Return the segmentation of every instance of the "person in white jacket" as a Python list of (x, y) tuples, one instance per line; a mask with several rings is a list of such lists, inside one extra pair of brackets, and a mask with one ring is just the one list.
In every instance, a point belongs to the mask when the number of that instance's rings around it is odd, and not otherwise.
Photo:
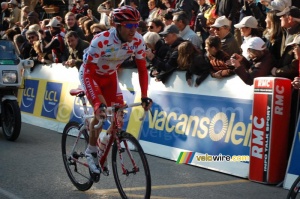
[(265, 5), (267, 8), (275, 10), (282, 11), (287, 7), (290, 7), (292, 4), (292, 0), (261, 0), (261, 4)]

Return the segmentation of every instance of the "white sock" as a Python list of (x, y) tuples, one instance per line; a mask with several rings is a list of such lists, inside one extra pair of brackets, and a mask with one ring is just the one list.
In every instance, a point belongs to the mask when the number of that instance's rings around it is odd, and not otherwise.
[(90, 154), (93, 153), (97, 153), (98, 149), (97, 146), (93, 146), (89, 144), (88, 145), (88, 146), (86, 150), (86, 153)]

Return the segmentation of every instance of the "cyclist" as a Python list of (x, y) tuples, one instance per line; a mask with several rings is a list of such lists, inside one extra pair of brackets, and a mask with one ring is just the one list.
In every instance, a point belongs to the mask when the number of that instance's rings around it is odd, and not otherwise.
[(139, 76), (139, 80), (141, 89), (141, 97), (142, 105), (145, 110), (149, 109), (152, 103), (151, 99), (147, 97), (148, 81), (148, 74), (146, 66), (145, 53), (145, 44), (141, 35), (137, 32), (138, 22), (140, 19), (140, 14), (135, 8), (128, 6), (123, 6), (113, 10), (112, 15), (115, 27), (95, 35), (89, 47), (86, 51), (83, 57), (83, 63), (79, 72), (80, 80), (86, 92), (86, 96), (93, 107), (95, 116), (91, 121), (89, 143), (85, 153), (90, 170), (94, 173), (100, 174), (100, 169), (98, 163), (98, 159), (101, 155), (101, 151), (96, 147), (97, 139), (102, 129), (102, 126), (99, 130), (94, 128), (100, 118), (106, 118), (105, 110), (107, 106), (111, 106), (113, 104), (123, 104), (123, 96), (118, 84), (117, 70), (124, 60), (134, 54)]

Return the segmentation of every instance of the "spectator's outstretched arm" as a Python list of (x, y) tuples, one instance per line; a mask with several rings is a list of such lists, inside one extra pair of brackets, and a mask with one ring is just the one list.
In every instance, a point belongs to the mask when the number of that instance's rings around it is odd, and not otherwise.
[(43, 53), (47, 53), (51, 51), (52, 49), (57, 48), (60, 46), (60, 43), (58, 39), (53, 39), (55, 40), (51, 40), (43, 49)]
[(177, 61), (178, 55), (178, 51), (174, 51), (166, 62), (164, 60), (162, 61), (155, 57), (152, 61), (152, 64), (161, 70), (165, 71), (169, 71), (171, 69), (175, 67), (176, 69), (178, 65)]

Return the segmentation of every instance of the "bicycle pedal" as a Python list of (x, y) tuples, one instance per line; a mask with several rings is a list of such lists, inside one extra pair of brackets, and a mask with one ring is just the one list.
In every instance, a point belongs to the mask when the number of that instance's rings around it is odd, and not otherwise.
[(90, 171), (90, 174), (92, 181), (96, 183), (99, 182), (100, 178), (100, 174), (97, 174)]
[(109, 170), (107, 167), (104, 167), (102, 173), (104, 176), (109, 176), (110, 171)]

